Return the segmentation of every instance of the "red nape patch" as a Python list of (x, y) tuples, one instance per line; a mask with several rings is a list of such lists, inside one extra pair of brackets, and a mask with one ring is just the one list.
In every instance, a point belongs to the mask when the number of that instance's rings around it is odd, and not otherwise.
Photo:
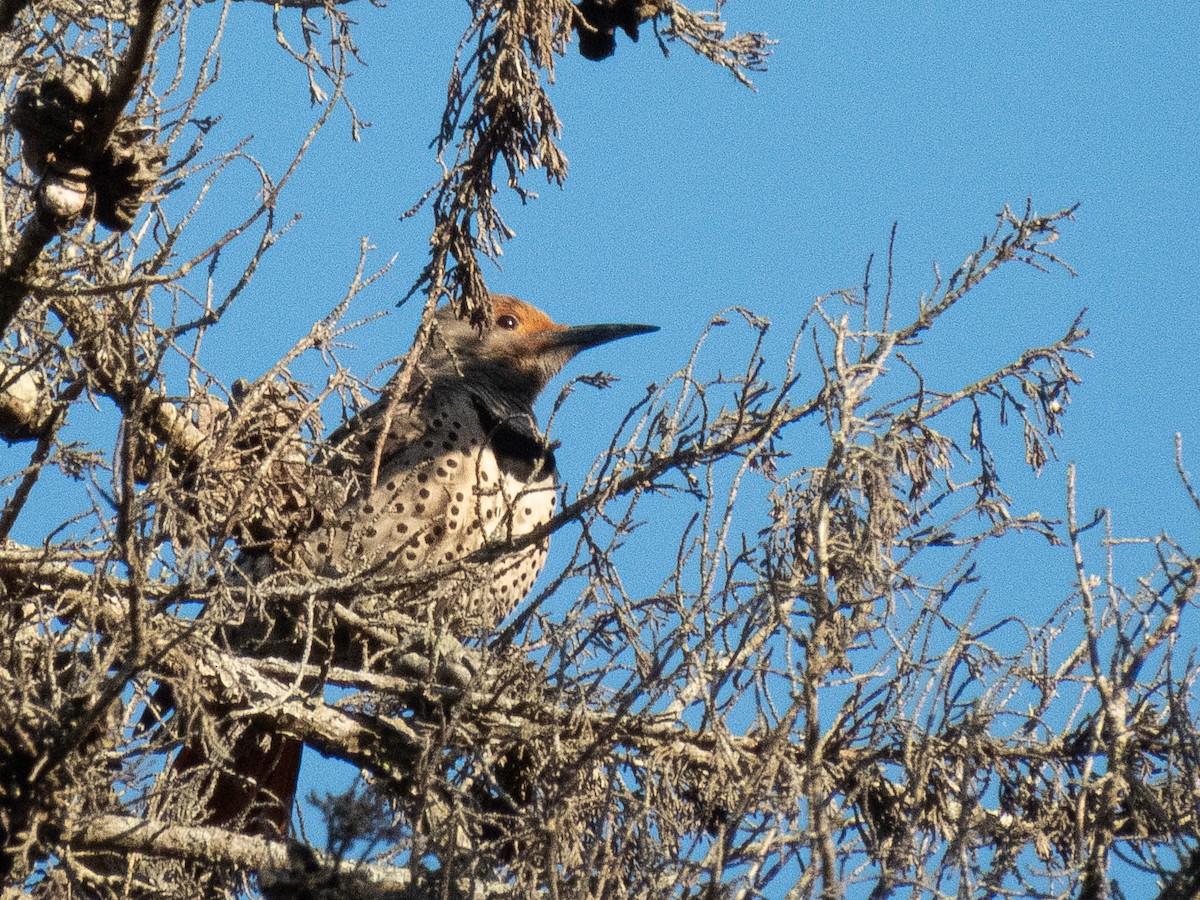
[(545, 313), (530, 304), (509, 295), (493, 294), (493, 318), (497, 319), (502, 316), (509, 315), (517, 319), (519, 325), (516, 331), (521, 334), (530, 335), (551, 331), (559, 331), (567, 327), (556, 323)]

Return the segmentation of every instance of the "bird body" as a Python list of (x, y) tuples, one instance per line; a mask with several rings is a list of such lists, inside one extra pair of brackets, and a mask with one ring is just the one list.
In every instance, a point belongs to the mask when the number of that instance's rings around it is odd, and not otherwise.
[[(493, 630), (527, 595), (545, 562), (549, 540), (520, 541), (552, 518), (558, 482), (554, 454), (537, 425), (532, 405), (551, 379), (577, 352), (615, 339), (657, 330), (643, 325), (561, 326), (531, 305), (512, 297), (493, 295), (493, 320), (480, 330), (443, 309), (435, 315), (432, 333), (419, 356), (390, 381), (380, 399), (331, 435), (320, 462), (336, 486), (327, 514), (283, 546), (261, 555), (246, 568), (253, 578), (326, 576), (373, 584), (350, 608), (369, 625), (386, 628), (399, 621), (425, 625), (458, 638)], [(299, 763), (300, 742), (278, 735), (244, 733), (235, 744), (227, 770), (239, 783), (214, 786), (206, 820), (211, 824), (231, 824), (256, 805), (277, 830), (286, 831)], [(229, 642), (237, 649), (278, 643), (263, 636), (286, 634), (293, 648), (301, 643), (293, 632), (303, 617), (280, 615), (269, 621), (248, 620)], [(198, 765), (204, 755), (186, 745), (175, 765), (177, 770)], [(471, 561), (472, 555), (490, 548), (481, 563)], [(332, 654), (343, 661), (349, 648), (339, 647)]]
[(456, 636), (494, 627), (524, 596), (545, 562), (547, 541), (498, 556), (483, 573), (483, 584), (471, 590), (460, 562), (483, 548), (508, 544), (546, 523), (554, 511), (557, 481), (554, 455), (533, 425), (532, 414), (519, 426), (501, 421), (468, 390), (456, 385), (431, 389), (420, 400), (383, 401), (355, 422), (357, 433), (344, 440), (341, 450), (348, 453), (354, 467), (346, 473), (347, 499), (327, 524), (305, 536), (300, 549), (305, 569), (327, 576), (393, 576), (396, 583), (387, 593), (386, 610), (366, 610), (369, 621), (372, 612), (403, 615), (420, 623), (432, 623)]

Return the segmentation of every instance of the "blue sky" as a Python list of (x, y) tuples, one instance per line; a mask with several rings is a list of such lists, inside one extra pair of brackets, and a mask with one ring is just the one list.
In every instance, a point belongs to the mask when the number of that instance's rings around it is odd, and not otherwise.
[[(573, 365), (573, 374), (604, 367), (623, 381), (606, 395), (578, 393), (557, 427), (565, 476), (578, 482), (628, 404), (683, 362), (707, 320), (729, 305), (744, 305), (776, 323), (780, 366), (790, 333), (816, 296), (860, 284), (868, 254), (883, 255), (895, 221), (898, 316), (932, 286), (932, 261), (949, 273), (989, 230), (1002, 203), (1049, 211), (1082, 202), (1058, 249), (1079, 277), (1011, 270), (950, 317), (921, 351), (936, 388), (963, 384), (1008, 361), (1026, 347), (1056, 340), (1084, 306), (1095, 360), (1083, 360), (1059, 457), (1036, 482), (1012, 459), (1004, 485), (1022, 506), (1061, 516), (1065, 461), (1078, 463), (1081, 507), (1112, 506), (1119, 534), (1170, 532), (1194, 545), (1198, 521), (1174, 475), (1173, 434), (1183, 432), (1186, 461), (1200, 473), (1200, 383), (1193, 355), (1200, 325), (1197, 149), (1200, 145), (1200, 4), (922, 2), (833, 4), (732, 0), (725, 13), (736, 29), (767, 30), (779, 43), (753, 94), (679, 44), (665, 60), (647, 27), (637, 46), (619, 36), (616, 57), (596, 64), (573, 53), (560, 62), (551, 94), (562, 118), (571, 173), (564, 190), (530, 180), (542, 197), (523, 208), (512, 195), (500, 202), (518, 236), (507, 246), (502, 269), (487, 272), (492, 288), (531, 299), (561, 321), (645, 321), (663, 326), (655, 335), (596, 351)], [(206, 344), (207, 364), (224, 381), (259, 375), (339, 298), (354, 269), (360, 237), (370, 237), (379, 263), (395, 253), (395, 272), (360, 300), (357, 312), (394, 311), (356, 336), (359, 350), (347, 356), (361, 375), (408, 347), (419, 305), (392, 310), (426, 260), (429, 217), (399, 218), (439, 173), (428, 145), (438, 126), (453, 49), (466, 20), (465, 5), (397, 2), (382, 10), (361, 2), (351, 5), (366, 66), (350, 81), (351, 98), (371, 127), (353, 144), (343, 115), (322, 134), (280, 204), (305, 216), (271, 255), (239, 304)], [(275, 47), (268, 8), (243, 2), (232, 8), (222, 82), (207, 111), (225, 116), (210, 139), (223, 147), (253, 133), (249, 149), (277, 173), (311, 116), (303, 70)], [(215, 218), (249, 201), (236, 177), (212, 196)], [(1013, 601), (1037, 617), (1051, 600), (1024, 584)]]
[[(1200, 389), (1193, 357), (1200, 310), (1192, 295), (1200, 277), (1195, 170), (1200, 137), (1199, 5), (1019, 3), (1000, 6), (961, 2), (822, 4), (735, 0), (725, 10), (734, 28), (767, 30), (780, 42), (754, 94), (677, 44), (664, 59), (647, 28), (637, 46), (620, 37), (615, 58), (594, 64), (573, 53), (560, 62), (552, 89), (572, 170), (564, 191), (531, 179), (541, 198), (526, 206), (502, 196), (502, 208), (517, 233), (489, 284), (539, 303), (561, 321), (644, 321), (662, 325), (660, 333), (594, 352), (573, 365), (573, 373), (605, 368), (623, 379), (613, 392), (577, 394), (556, 427), (564, 475), (578, 482), (625, 408), (648, 384), (679, 368), (707, 320), (728, 305), (744, 305), (775, 322), (779, 363), (792, 332), (815, 296), (861, 284), (867, 255), (886, 251), (889, 229), (897, 221), (897, 308), (901, 317), (933, 283), (932, 262), (948, 272), (975, 247), (1003, 203), (1047, 212), (1082, 202), (1058, 249), (1079, 277), (1011, 269), (948, 318), (920, 351), (934, 387), (955, 387), (1004, 364), (1028, 346), (1054, 341), (1085, 306), (1095, 359), (1078, 361), (1085, 382), (1075, 390), (1058, 461), (1035, 481), (1021, 467), (1017, 436), (992, 435), (1010, 454), (1003, 484), (1022, 508), (1062, 517), (1066, 461), (1079, 465), (1080, 510), (1110, 506), (1120, 536), (1170, 531), (1186, 542), (1196, 539), (1196, 520), (1173, 471), (1173, 435), (1182, 431), (1187, 460), (1200, 472), (1200, 437), (1194, 424)], [(395, 272), (360, 301), (360, 313), (392, 309), (426, 259), (429, 217), (398, 219), (438, 174), (431, 150), (455, 43), (467, 19), (463, 7), (398, 2), (385, 10), (356, 4), (359, 46), (368, 65), (351, 80), (351, 97), (371, 127), (352, 145), (344, 117), (322, 134), (281, 204), (306, 216), (265, 264), (242, 303), (207, 343), (209, 365), (226, 380), (260, 373), (341, 295), (364, 234), (377, 246), (377, 260), (397, 255)], [(238, 3), (225, 53), (226, 79), (214, 99), (226, 117), (217, 135), (229, 142), (253, 132), (251, 150), (270, 165), (295, 145), (307, 108), (303, 71), (274, 48), (267, 9)], [(1070, 586), (1066, 559), (1030, 578), (1029, 564), (1044, 552), (1031, 538), (990, 561), (994, 595), (1010, 611), (1037, 622)], [(351, 359), (361, 374), (407, 348), (419, 310), (412, 304), (359, 333)], [(247, 87), (269, 81), (271, 109)]]
[[(1007, 455), (1002, 484), (1022, 509), (1062, 518), (1065, 462), (1077, 463), (1081, 516), (1098, 506), (1112, 507), (1118, 536), (1171, 533), (1194, 541), (1197, 521), (1174, 472), (1174, 433), (1183, 433), (1186, 460), (1200, 472), (1200, 436), (1193, 425), (1200, 392), (1193, 352), (1200, 316), (1192, 291), (1200, 279), (1196, 186), (1199, 6), (1016, 3), (1001, 8), (963, 2), (820, 4), (735, 0), (725, 8), (733, 28), (767, 30), (780, 42), (754, 93), (678, 44), (664, 59), (647, 27), (636, 46), (620, 36), (615, 57), (597, 64), (571, 53), (559, 63), (550, 92), (562, 118), (571, 172), (564, 190), (530, 179), (540, 198), (522, 207), (514, 195), (499, 200), (518, 237), (507, 244), (501, 268), (486, 271), (492, 288), (531, 299), (562, 321), (647, 321), (663, 331), (590, 353), (572, 365), (571, 374), (604, 368), (623, 378), (616, 390), (578, 393), (556, 425), (564, 476), (578, 483), (622, 412), (648, 384), (679, 368), (707, 320), (728, 305), (743, 305), (773, 320), (779, 366), (795, 327), (815, 296), (860, 284), (868, 255), (883, 256), (895, 221), (898, 316), (933, 285), (932, 262), (949, 273), (992, 227), (1002, 203), (1047, 212), (1081, 202), (1057, 249), (1079, 276), (1010, 269), (953, 312), (915, 354), (936, 388), (958, 387), (1015, 358), (1025, 347), (1053, 342), (1085, 306), (1094, 360), (1083, 360), (1056, 462), (1034, 481), (1020, 465), (1019, 433), (990, 434)], [(362, 117), (375, 124), (352, 144), (344, 115), (321, 135), (280, 205), (305, 217), (274, 251), (239, 305), (207, 342), (208, 363), (224, 380), (258, 375), (342, 295), (364, 235), (376, 246), (375, 260), (398, 256), (393, 273), (359, 301), (358, 312), (394, 311), (353, 337), (360, 350), (346, 357), (362, 375), (409, 346), (418, 306), (392, 310), (426, 259), (430, 217), (398, 218), (438, 175), (431, 151), (456, 41), (467, 20), (464, 6), (400, 3), (385, 9), (354, 6), (364, 67), (351, 79), (350, 93)], [(226, 117), (213, 138), (229, 143), (253, 133), (250, 150), (279, 172), (307, 119), (307, 89), (301, 69), (275, 47), (267, 8), (237, 3), (224, 56), (226, 77), (211, 102)], [(1042, 546), (1032, 538), (1012, 542), (989, 563), (1007, 601), (1034, 619), (1069, 589), (1071, 571), (1061, 558), (1033, 584), (1022, 576)], [(266, 98), (249, 90), (262, 75), (271, 88)], [(1128, 578), (1141, 571), (1144, 558), (1130, 557)], [(232, 189), (225, 195), (234, 206), (249, 200)]]
[[(615, 58), (594, 64), (573, 54), (561, 61), (551, 94), (565, 123), (563, 141), (572, 169), (564, 190), (530, 181), (542, 196), (524, 208), (511, 196), (501, 206), (518, 233), (489, 283), (539, 303), (561, 320), (647, 320), (664, 326), (660, 334), (580, 360), (576, 372), (602, 366), (623, 377), (630, 393), (601, 398), (616, 407), (677, 365), (709, 316), (735, 303), (773, 319), (782, 339), (816, 295), (859, 284), (867, 255), (885, 251), (890, 223), (898, 221), (897, 282), (901, 308), (931, 286), (933, 260), (949, 272), (990, 228), (1001, 203), (1020, 207), (1028, 196), (1040, 212), (1083, 203), (1058, 248), (1080, 275), (1010, 273), (959, 313), (925, 350), (947, 378), (981, 374), (1031, 344), (1053, 340), (1084, 306), (1096, 360), (1083, 362), (1060, 456), (1079, 465), (1083, 506), (1111, 505), (1131, 530), (1194, 529), (1173, 474), (1173, 433), (1182, 431), (1187, 449), (1200, 390), (1192, 357), (1200, 310), (1191, 296), (1200, 274), (1196, 179), (1199, 6), (1017, 3), (1003, 8), (961, 2), (832, 6), (736, 0), (725, 11), (735, 28), (767, 29), (780, 43), (753, 94), (678, 44), (664, 60), (647, 28), (637, 46), (621, 38)], [(350, 83), (351, 98), (373, 126), (353, 145), (343, 120), (324, 133), (281, 204), (306, 216), (263, 269), (223, 335), (234, 356), (212, 363), (228, 378), (258, 373), (334, 300), (350, 274), (360, 236), (369, 236), (381, 259), (398, 254), (396, 272), (358, 308), (390, 309), (425, 260), (428, 218), (397, 219), (437, 174), (428, 145), (435, 131), (452, 51), (466, 15), (457, 5), (396, 4), (385, 10), (356, 5), (359, 45), (367, 64)], [(306, 109), (303, 73), (272, 46), (268, 11), (246, 3), (234, 9), (222, 97), (226, 140), (253, 132), (252, 151), (268, 162), (294, 143)], [(359, 336), (363, 372), (407, 347), (417, 310), (409, 306)], [(269, 74), (274, 110), (266, 110), (236, 74), (249, 68)], [(1051, 467), (1036, 490), (1061, 503), (1061, 467)], [(273, 324), (245, 354), (243, 328), (264, 314)]]

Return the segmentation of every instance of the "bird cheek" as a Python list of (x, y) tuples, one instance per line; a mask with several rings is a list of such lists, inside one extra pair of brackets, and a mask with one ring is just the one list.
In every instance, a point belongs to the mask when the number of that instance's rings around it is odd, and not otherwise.
[(577, 353), (573, 349), (561, 348), (545, 354), (540, 359), (544, 376), (547, 382), (553, 378)]

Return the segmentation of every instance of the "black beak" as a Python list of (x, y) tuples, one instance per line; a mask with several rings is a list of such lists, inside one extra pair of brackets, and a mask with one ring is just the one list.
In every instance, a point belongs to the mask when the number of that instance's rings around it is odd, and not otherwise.
[(569, 327), (545, 335), (548, 344), (552, 347), (570, 351), (572, 355), (581, 351), (623, 338), (659, 331), (659, 326), (639, 324), (596, 324)]

